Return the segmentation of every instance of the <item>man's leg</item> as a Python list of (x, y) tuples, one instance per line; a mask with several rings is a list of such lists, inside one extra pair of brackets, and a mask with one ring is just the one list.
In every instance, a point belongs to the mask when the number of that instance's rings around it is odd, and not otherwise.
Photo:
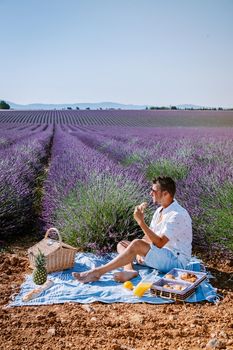
[[(133, 265), (134, 267), (133, 263), (131, 263), (124, 266), (124, 271), (114, 273), (114, 277), (115, 281), (120, 282), (124, 282), (133, 278), (137, 276), (138, 274), (138, 272), (134, 269)], [(117, 246), (117, 251), (119, 254), (123, 253), (130, 243), (130, 241), (122, 240), (124, 241), (119, 242)], [(144, 261), (144, 257), (138, 255), (137, 254), (136, 259), (139, 264), (142, 264)], [(151, 243), (152, 242), (147, 240), (143, 238), (142, 239), (149, 243)]]
[[(134, 270), (133, 265), (133, 263), (130, 263), (124, 266), (123, 265), (124, 271), (114, 273), (114, 280), (118, 282), (124, 282), (133, 278), (137, 276), (138, 274), (138, 272)], [(122, 240), (124, 241), (119, 242), (117, 246), (117, 252), (120, 254), (122, 254), (127, 248), (130, 245), (130, 241)]]
[[(150, 244), (140, 239), (136, 239), (131, 242), (124, 251), (122, 249), (122, 252), (115, 258), (110, 262), (105, 265), (102, 266), (83, 273), (73, 273), (73, 277), (79, 280), (80, 282), (85, 283), (94, 281), (98, 280), (101, 276), (102, 275), (108, 272), (123, 266), (127, 266), (128, 265), (132, 266), (132, 263), (136, 256), (137, 255), (146, 256), (146, 255), (150, 249)], [(130, 277), (133, 278), (134, 276)]]
[[(122, 254), (127, 248), (130, 244), (132, 242), (124, 240), (120, 242), (119, 242), (117, 246), (117, 252), (120, 254)], [(126, 270), (133, 270), (133, 265), (134, 264), (130, 263), (124, 266), (125, 271)]]

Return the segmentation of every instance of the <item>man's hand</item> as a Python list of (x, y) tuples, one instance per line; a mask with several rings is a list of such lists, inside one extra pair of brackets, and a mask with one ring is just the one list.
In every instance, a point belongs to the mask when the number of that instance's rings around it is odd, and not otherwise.
[(139, 264), (143, 264), (144, 262), (144, 257), (140, 256), (141, 255), (136, 255), (136, 259)]
[(139, 206), (136, 206), (134, 212), (134, 218), (140, 227), (141, 225), (144, 221), (144, 215), (143, 210), (140, 209)]

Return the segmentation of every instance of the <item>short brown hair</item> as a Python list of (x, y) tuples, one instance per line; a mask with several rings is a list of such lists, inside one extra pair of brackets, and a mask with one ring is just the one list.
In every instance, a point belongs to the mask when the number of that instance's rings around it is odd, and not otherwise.
[(153, 184), (154, 184), (158, 183), (160, 187), (161, 191), (166, 191), (173, 197), (174, 197), (176, 190), (176, 185), (174, 181), (171, 177), (161, 176), (160, 176), (153, 179)]

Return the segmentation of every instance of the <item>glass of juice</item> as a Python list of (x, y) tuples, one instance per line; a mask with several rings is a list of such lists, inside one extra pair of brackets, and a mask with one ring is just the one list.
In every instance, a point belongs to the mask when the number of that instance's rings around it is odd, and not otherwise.
[(158, 271), (156, 270), (155, 269), (152, 273), (142, 279), (142, 281), (138, 283), (136, 287), (134, 288), (133, 293), (135, 296), (142, 297), (145, 293), (145, 292), (149, 290), (153, 283), (154, 281), (155, 283), (155, 278), (158, 274)]
[(134, 295), (140, 297), (142, 297), (146, 291), (150, 288), (153, 282), (148, 282), (150, 281), (146, 282), (147, 281), (143, 282), (143, 281), (139, 283), (138, 284), (135, 288), (133, 292)]

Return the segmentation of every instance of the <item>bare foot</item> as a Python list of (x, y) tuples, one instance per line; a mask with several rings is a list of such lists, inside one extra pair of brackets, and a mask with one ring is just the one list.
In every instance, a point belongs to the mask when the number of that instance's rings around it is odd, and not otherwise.
[(115, 273), (114, 274), (114, 280), (118, 282), (124, 282), (129, 280), (137, 276), (138, 274), (138, 272), (134, 270), (126, 270), (124, 271), (119, 272)]
[(94, 270), (90, 270), (90, 271), (80, 273), (74, 272), (72, 274), (73, 278), (78, 280), (78, 281), (82, 283), (86, 283), (95, 281), (99, 280), (100, 276), (101, 276), (98, 272)]

